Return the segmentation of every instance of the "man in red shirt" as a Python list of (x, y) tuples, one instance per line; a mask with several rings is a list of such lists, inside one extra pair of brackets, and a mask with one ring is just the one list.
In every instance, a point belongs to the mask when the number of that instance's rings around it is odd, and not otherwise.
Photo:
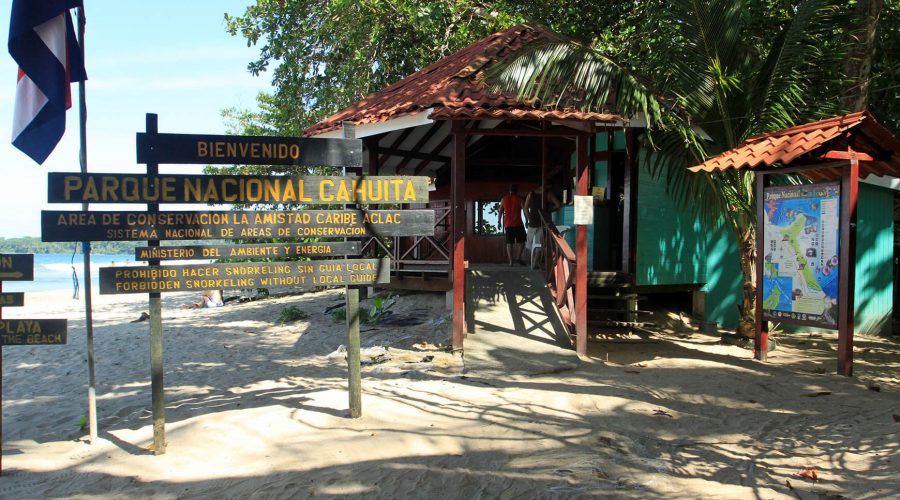
[[(522, 258), (524, 250), (524, 245), (526, 233), (521, 214), (523, 206), (523, 200), (517, 195), (517, 186), (514, 184), (510, 184), (509, 193), (502, 198), (501, 203), (501, 207), (500, 220), (505, 232), (506, 240), (506, 249), (508, 258), (509, 266), (513, 265), (514, 261), (524, 265)], [(512, 259), (515, 254), (516, 258)]]

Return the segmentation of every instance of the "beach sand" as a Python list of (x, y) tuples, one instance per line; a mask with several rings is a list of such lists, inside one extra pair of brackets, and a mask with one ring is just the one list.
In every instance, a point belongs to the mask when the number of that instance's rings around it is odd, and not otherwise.
[[(149, 321), (133, 323), (147, 308), (146, 295), (93, 297), (100, 439), (89, 445), (79, 421), (87, 414), (87, 371), (83, 305), (66, 292), (26, 293), (26, 307), (3, 310), (6, 318), (69, 318), (69, 344), (64, 346), (11, 346), (3, 348), (3, 454), (0, 498), (288, 498), (352, 496), (386, 498), (786, 498), (895, 497), (900, 495), (900, 377), (900, 349), (894, 340), (858, 337), (855, 378), (834, 375), (834, 341), (827, 335), (793, 335), (782, 339), (766, 365), (751, 360), (751, 352), (685, 328), (591, 345), (591, 354), (572, 369), (547, 373), (510, 373), (488, 378), (469, 371), (463, 359), (446, 351), (450, 328), (443, 294), (402, 295), (391, 309), (393, 321), (362, 325), (362, 345), (372, 364), (363, 367), (363, 417), (347, 419), (346, 363), (336, 350), (347, 341), (345, 325), (324, 310), (343, 301), (342, 290), (276, 297), (213, 309), (186, 309), (198, 294), (163, 295), (167, 453), (155, 457), (148, 449), (152, 441), (149, 359)], [(307, 318), (280, 325), (278, 315), (289, 305), (308, 313)], [(813, 468), (817, 482), (798, 473)]]

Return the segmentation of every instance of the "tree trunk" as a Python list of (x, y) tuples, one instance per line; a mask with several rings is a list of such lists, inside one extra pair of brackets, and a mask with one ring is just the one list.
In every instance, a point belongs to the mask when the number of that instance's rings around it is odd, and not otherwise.
[(757, 282), (756, 269), (756, 260), (757, 254), (755, 228), (743, 223), (737, 230), (738, 241), (740, 256), (740, 264), (743, 280), (743, 295), (740, 310), (740, 318), (737, 333), (742, 336), (750, 338), (755, 337), (756, 330), (755, 319)]
[(858, 0), (854, 14), (857, 24), (850, 33), (848, 57), (845, 66), (845, 73), (848, 79), (842, 94), (841, 103), (844, 109), (852, 112), (865, 110), (867, 104), (872, 65), (874, 59), (876, 35), (878, 23), (883, 6), (883, 0)]

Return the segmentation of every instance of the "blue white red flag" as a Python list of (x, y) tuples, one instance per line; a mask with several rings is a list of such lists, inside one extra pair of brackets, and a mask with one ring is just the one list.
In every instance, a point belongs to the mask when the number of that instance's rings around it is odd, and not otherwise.
[(14, 116), (12, 143), (39, 164), (43, 163), (56, 146), (65, 131), (65, 111), (72, 106), (70, 82), (87, 80), (83, 60), (74, 29), (70, 9), (82, 6), (84, 0), (13, 0), (8, 45), (9, 52), (19, 66)]

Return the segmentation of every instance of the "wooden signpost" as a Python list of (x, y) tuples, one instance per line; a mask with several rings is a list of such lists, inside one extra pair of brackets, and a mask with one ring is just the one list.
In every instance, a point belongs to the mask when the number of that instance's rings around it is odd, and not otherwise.
[(354, 167), (362, 165), (362, 143), (358, 140), (288, 137), (179, 134), (160, 133), (149, 131), (137, 134), (137, 163), (192, 164), (223, 164), (278, 165)]
[(20, 307), (24, 306), (24, 292), (8, 292), (6, 293), (0, 293), (0, 307)]
[(178, 211), (152, 213), (132, 211), (126, 212), (42, 211), (42, 241), (50, 242), (81, 241), (84, 237), (94, 241), (178, 240), (192, 239), (313, 238), (420, 236), (433, 234), (434, 210), (310, 210), (306, 211), (217, 211), (196, 212)]
[[(33, 281), (34, 277), (33, 266), (34, 259), (33, 254), (0, 254), (0, 346), (62, 345), (67, 343), (67, 319), (2, 319), (2, 307), (24, 306), (24, 293), (2, 293), (2, 281)], [(0, 393), (2, 393), (2, 356), (0, 356)], [(2, 415), (0, 415), (0, 436), (2, 436)], [(0, 459), (0, 471), (2, 471), (2, 459)]]
[(100, 294), (119, 294), (161, 292), (198, 291), (222, 289), (285, 287), (308, 289), (319, 287), (351, 284), (366, 285), (389, 282), (389, 258), (378, 259), (323, 260), (280, 262), (251, 262), (185, 265), (149, 266), (123, 266), (100, 268)]
[(48, 203), (162, 203), (202, 204), (219, 203), (241, 204), (256, 203), (300, 203), (317, 204), (340, 203), (385, 204), (420, 203), (428, 199), (428, 178), (421, 176), (388, 176), (366, 177), (308, 176), (184, 175), (100, 174), (48, 173)]
[[(359, 254), (361, 243), (346, 238), (434, 235), (434, 210), (363, 210), (360, 205), (385, 205), (422, 204), (428, 201), (428, 178), (419, 176), (306, 176), (190, 175), (159, 174), (159, 163), (330, 166), (358, 169), (362, 167), (362, 142), (355, 139), (325, 139), (167, 134), (157, 133), (157, 115), (147, 114), (147, 132), (137, 134), (137, 161), (147, 165), (146, 174), (88, 173), (48, 173), (48, 201), (52, 203), (147, 203), (147, 211), (43, 211), (42, 216), (42, 241), (147, 241), (149, 245), (135, 249), (135, 259), (149, 265), (100, 268), (100, 294), (149, 293), (153, 438), (152, 450), (157, 455), (166, 452), (163, 388), (161, 297), (162, 292), (242, 288), (292, 287), (303, 289), (330, 286), (347, 286), (348, 343), (353, 344), (352, 325), (358, 322), (358, 286), (390, 282), (389, 258), (347, 258)], [(161, 203), (343, 205), (344, 210), (228, 211), (159, 211)], [(160, 265), (162, 261), (231, 259), (286, 258), (302, 256), (346, 256), (342, 259)], [(359, 356), (348, 355), (351, 416), (359, 417)], [(286, 239), (290, 241), (243, 244), (160, 246), (160, 240), (199, 240)]]
[(0, 281), (33, 281), (34, 277), (33, 272), (33, 254), (0, 254)]
[(135, 260), (139, 261), (156, 260), (188, 260), (213, 259), (268, 258), (310, 256), (358, 255), (360, 247), (359, 242), (343, 242), (321, 241), (306, 243), (273, 243), (230, 245), (207, 245), (144, 247), (135, 247)]
[[(24, 306), (24, 293), (19, 293), (0, 293), (0, 345), (4, 346), (17, 345), (53, 345), (66, 344), (67, 338), (67, 319), (2, 319), (2, 307)], [(33, 254), (0, 254), (0, 288), (3, 281), (33, 281), (34, 277), (33, 266)]]

